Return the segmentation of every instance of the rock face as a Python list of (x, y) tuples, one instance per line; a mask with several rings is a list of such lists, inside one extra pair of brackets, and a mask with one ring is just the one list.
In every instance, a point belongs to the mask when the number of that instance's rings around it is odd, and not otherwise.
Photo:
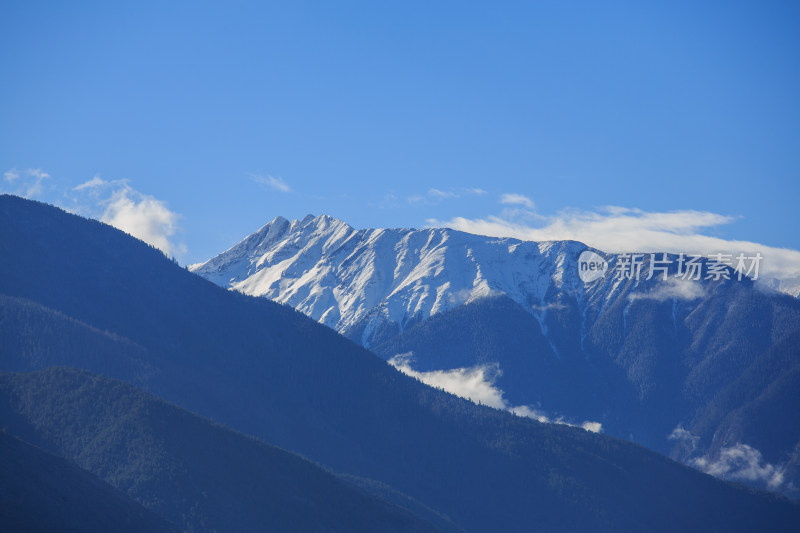
[(539, 243), (484, 237), (446, 229), (384, 229), (356, 230), (345, 223), (327, 216), (308, 217), (290, 222), (280, 216), (227, 251), (201, 264), (190, 267), (192, 271), (220, 285), (289, 305), (320, 322), (369, 346), (387, 324), (403, 330), (410, 324), (485, 296), (504, 294), (526, 307), (538, 308), (560, 293), (584, 293), (583, 282), (579, 281), (576, 260), (586, 245), (572, 241)]

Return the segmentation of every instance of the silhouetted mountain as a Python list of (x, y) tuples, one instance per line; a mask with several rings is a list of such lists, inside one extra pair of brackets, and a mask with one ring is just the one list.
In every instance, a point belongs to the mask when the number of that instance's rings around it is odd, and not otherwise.
[(69, 459), (123, 491), (149, 509), (187, 531), (252, 532), (268, 530), (291, 531), (435, 531), (433, 527), (416, 518), (410, 513), (367, 494), (303, 459), (247, 436), (227, 429), (153, 397), (127, 384), (74, 369), (53, 368), (32, 373), (0, 375), (0, 419), (8, 431)]
[[(112, 228), (44, 205), (4, 196), (0, 200), (0, 257), (14, 258), (0, 262), (0, 293), (29, 300), (50, 310), (35, 314), (41, 318), (57, 312), (83, 324), (71, 324), (86, 333), (87, 327), (108, 344), (108, 332), (144, 350), (149, 374), (126, 375), (125, 366), (110, 365), (113, 376), (130, 382), (140, 380), (145, 388), (165, 399), (345, 473), (382, 482), (445, 515), (470, 531), (557, 531), (794, 530), (800, 521), (800, 509), (786, 500), (719, 481), (630, 443), (569, 427), (549, 425), (474, 404), (433, 389), (395, 371), (378, 357), (295, 311), (269, 301), (229, 292), (183, 270), (152, 248)], [(57, 358), (86, 369), (115, 354), (73, 352)], [(48, 352), (41, 349), (24, 359), (45, 366)]]
[(0, 529), (12, 533), (106, 533), (110, 531), (122, 533), (177, 533), (178, 529), (109, 485), (69, 461), (51, 454), (4, 432), (0, 433)]

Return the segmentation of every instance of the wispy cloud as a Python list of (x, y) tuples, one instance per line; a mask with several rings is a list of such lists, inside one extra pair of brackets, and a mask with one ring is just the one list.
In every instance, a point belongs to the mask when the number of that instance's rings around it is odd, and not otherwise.
[(680, 425), (676, 426), (668, 437), (668, 440), (676, 441), (680, 443), (686, 456), (690, 456), (697, 450), (700, 437), (692, 434), (692, 433), (684, 428)]
[(553, 301), (555, 302), (550, 302), (543, 305), (531, 305), (532, 310), (538, 313), (547, 312), (553, 310), (560, 310), (567, 309), (567, 305), (562, 302), (558, 301)]
[(427, 205), (436, 204), (444, 200), (462, 198), (472, 196), (481, 196), (486, 194), (485, 190), (475, 187), (462, 187), (460, 188), (453, 188), (445, 189), (431, 188), (424, 194), (415, 194), (411, 195), (406, 198), (407, 202), (412, 205)]
[(563, 240), (576, 240), (609, 253), (640, 252), (662, 252), (706, 255), (720, 252), (736, 254), (742, 252), (750, 254), (760, 252), (764, 258), (759, 272), (768, 277), (784, 279), (800, 276), (800, 251), (763, 245), (755, 242), (724, 239), (706, 234), (709, 230), (732, 222), (736, 217), (706, 211), (686, 210), (666, 212), (647, 212), (639, 209), (608, 206), (594, 211), (565, 210), (551, 216), (527, 213), (524, 217), (510, 210), (499, 215), (482, 218), (455, 217), (449, 220), (428, 219), (428, 225), (448, 227), (471, 233), (536, 241)]
[(705, 289), (703, 283), (699, 281), (694, 281), (690, 279), (685, 279), (671, 277), (660, 282), (654, 289), (647, 293), (632, 293), (629, 298), (631, 300), (648, 300), (663, 301), (676, 299), (681, 300), (692, 300), (703, 297), (705, 293)]
[(429, 196), (437, 198), (453, 198), (458, 197), (458, 194), (452, 191), (443, 191), (435, 188), (431, 188), (428, 192)]
[(265, 176), (257, 175), (250, 175), (251, 179), (255, 182), (261, 184), (279, 192), (286, 193), (291, 192), (291, 188), (284, 179), (270, 175)]
[(98, 176), (96, 176), (90, 180), (79, 185), (73, 188), (73, 191), (82, 191), (92, 189), (96, 189), (103, 186), (109, 183), (102, 179)]
[(38, 197), (43, 193), (45, 180), (50, 179), (50, 175), (39, 168), (30, 168), (23, 171), (18, 171), (15, 167), (3, 173), (5, 183), (0, 184), (0, 192), (19, 196), (30, 199)]
[(506, 193), (501, 195), (500, 203), (504, 204), (513, 205), (520, 205), (524, 207), (529, 209), (533, 209), (534, 207), (533, 201), (529, 198), (523, 195), (515, 193)]
[(544, 423), (553, 423), (569, 425), (582, 428), (592, 432), (602, 432), (602, 425), (598, 422), (587, 421), (580, 424), (567, 423), (563, 418), (552, 419), (545, 413), (530, 406), (512, 406), (505, 400), (503, 391), (495, 385), (496, 380), (503, 374), (497, 363), (445, 370), (437, 370), (426, 372), (418, 371), (412, 368), (413, 353), (406, 353), (394, 356), (387, 362), (401, 372), (417, 379), (430, 386), (436, 387), (468, 400), (495, 408), (506, 410), (516, 415), (534, 419)]
[(479, 188), (462, 188), (443, 190), (432, 188), (428, 190), (428, 195), (432, 197), (445, 198), (457, 198), (465, 196), (483, 195), (487, 192)]

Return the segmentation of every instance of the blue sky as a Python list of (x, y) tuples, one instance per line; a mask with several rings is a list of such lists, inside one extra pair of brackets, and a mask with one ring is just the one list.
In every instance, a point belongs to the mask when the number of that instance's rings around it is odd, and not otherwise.
[[(306, 2), (254, 3), (224, 2), (47, 3), (3, 2), (0, 18), (0, 190), (25, 195), (111, 221), (148, 226), (183, 263), (202, 260), (226, 248), (279, 214), (291, 219), (325, 212), (358, 227), (449, 225), (463, 229), (521, 236), (593, 239), (607, 247), (629, 241), (638, 226), (644, 247), (667, 247), (658, 236), (687, 236), (687, 242), (745, 241), (765, 248), (800, 249), (800, 126), (800, 4), (792, 2), (482, 2)], [(618, 241), (600, 238), (617, 231)]]

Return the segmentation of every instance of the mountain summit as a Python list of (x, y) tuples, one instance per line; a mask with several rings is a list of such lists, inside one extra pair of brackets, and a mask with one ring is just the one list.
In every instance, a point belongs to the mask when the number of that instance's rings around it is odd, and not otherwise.
[(399, 331), (433, 315), (486, 296), (504, 294), (528, 308), (542, 308), (555, 293), (579, 291), (584, 284), (579, 280), (576, 259), (587, 246), (573, 241), (533, 243), (513, 239), (482, 237), (444, 228), (420, 229), (376, 229), (356, 230), (344, 222), (325, 215), (315, 217), (308, 215), (304, 219), (291, 221), (278, 217), (230, 249), (204, 263), (191, 266), (190, 270), (218, 284), (255, 296), (263, 296), (288, 305), (368, 347), (389, 327)]

